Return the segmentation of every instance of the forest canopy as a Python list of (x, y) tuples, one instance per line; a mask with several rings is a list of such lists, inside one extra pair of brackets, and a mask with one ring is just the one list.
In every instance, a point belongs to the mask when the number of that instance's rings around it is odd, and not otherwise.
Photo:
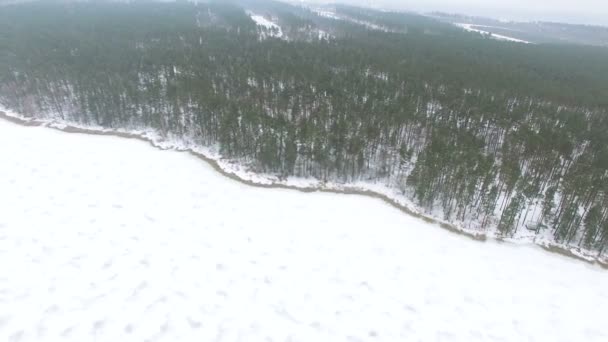
[[(340, 5), (319, 9), (262, 0), (240, 0), (198, 3), (114, 2), (67, 3), (40, 2), (3, 6), (0, 13), (0, 104), (28, 116), (113, 128), (148, 128), (206, 146), (218, 146), (223, 156), (243, 163), (258, 172), (344, 182), (367, 181), (383, 183), (398, 190), (428, 212), (475, 229), (496, 229), (501, 235), (511, 236), (523, 228), (535, 234), (549, 235), (558, 242), (604, 252), (608, 241), (608, 49), (602, 47), (514, 43), (495, 40), (427, 17), (406, 13), (385, 12)], [(277, 27), (257, 26), (252, 14), (262, 16)]]

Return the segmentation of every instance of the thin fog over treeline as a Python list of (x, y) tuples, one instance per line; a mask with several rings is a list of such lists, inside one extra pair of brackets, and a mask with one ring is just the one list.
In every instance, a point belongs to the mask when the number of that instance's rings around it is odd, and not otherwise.
[(424, 12), (438, 11), (478, 16), (486, 16), (500, 19), (522, 21), (553, 21), (578, 24), (597, 25), (608, 25), (608, 2), (600, 0), (582, 0), (578, 1), (564, 0), (539, 0), (535, 1), (517, 0), (496, 0), (492, 1), (476, 0), (345, 0), (305, 0), (305, 2), (311, 2), (327, 4), (335, 2), (354, 5), (395, 10), (406, 10)]
[[(492, 1), (476, 0), (278, 0), (294, 4), (300, 3), (305, 4), (345, 4), (380, 9), (422, 12), (442, 12), (463, 14), (473, 16), (481, 16), (513, 21), (546, 21), (576, 24), (608, 26), (608, 2), (601, 0), (581, 0), (577, 1), (565, 0), (539, 0), (535, 1), (517, 0), (496, 0)], [(0, 5), (30, 2), (148, 2), (160, 2), (187, 1), (204, 3), (214, 0), (0, 0)], [(216, 2), (233, 2), (233, 0), (216, 0)]]

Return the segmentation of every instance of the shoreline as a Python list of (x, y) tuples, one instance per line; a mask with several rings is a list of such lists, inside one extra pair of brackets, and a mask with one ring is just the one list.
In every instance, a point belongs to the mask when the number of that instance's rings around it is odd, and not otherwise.
[[(364, 196), (375, 199), (380, 200), (403, 213), (419, 219), (453, 233), (481, 242), (492, 240), (499, 242), (512, 242), (499, 237), (490, 236), (485, 232), (479, 232), (469, 231), (424, 214), (416, 212), (387, 195), (370, 190), (351, 188), (347, 185), (340, 189), (315, 186), (308, 186), (302, 187), (291, 185), (274, 183), (266, 184), (244, 179), (235, 174), (224, 170), (217, 160), (189, 148), (182, 149), (174, 148), (168, 148), (160, 146), (152, 139), (142, 134), (123, 132), (109, 129), (105, 130), (78, 127), (67, 124), (55, 125), (47, 121), (35, 119), (29, 119), (12, 116), (0, 110), (0, 119), (16, 124), (29, 127), (45, 127), (66, 133), (105, 136), (112, 136), (122, 138), (139, 140), (145, 142), (158, 149), (187, 153), (204, 162), (222, 175), (247, 186), (269, 189), (279, 189), (297, 191), (303, 193), (316, 193), (314, 192), (360, 196)], [(597, 265), (604, 269), (608, 270), (608, 260), (603, 260), (596, 256), (584, 255), (572, 248), (568, 248), (558, 244), (550, 242), (541, 243), (534, 241), (527, 241), (526, 244), (535, 245), (548, 252), (579, 260), (591, 265)]]

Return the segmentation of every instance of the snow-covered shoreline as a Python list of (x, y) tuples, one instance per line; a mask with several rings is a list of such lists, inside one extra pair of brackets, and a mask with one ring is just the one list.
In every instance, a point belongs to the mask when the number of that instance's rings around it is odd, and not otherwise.
[(256, 173), (248, 170), (242, 165), (234, 161), (224, 159), (215, 147), (205, 147), (174, 137), (164, 138), (153, 130), (139, 130), (109, 129), (101, 127), (87, 126), (56, 120), (38, 119), (28, 118), (0, 105), (0, 119), (8, 120), (14, 123), (29, 126), (43, 126), (69, 133), (117, 136), (118, 137), (141, 140), (150, 143), (153, 147), (165, 150), (172, 150), (189, 153), (206, 162), (215, 170), (223, 175), (246, 185), (265, 188), (275, 188), (296, 190), (302, 192), (319, 192), (365, 196), (378, 199), (403, 212), (454, 233), (460, 234), (479, 241), (485, 241), (489, 239), (517, 244), (535, 244), (547, 251), (578, 259), (608, 269), (608, 259), (598, 257), (596, 253), (542, 239), (522, 237), (510, 238), (501, 237), (495, 230), (480, 231), (466, 228), (448, 221), (423, 213), (417, 206), (395, 190), (383, 185), (363, 182), (348, 184), (342, 184), (331, 182), (323, 182), (313, 179), (290, 178), (282, 179), (272, 175)]

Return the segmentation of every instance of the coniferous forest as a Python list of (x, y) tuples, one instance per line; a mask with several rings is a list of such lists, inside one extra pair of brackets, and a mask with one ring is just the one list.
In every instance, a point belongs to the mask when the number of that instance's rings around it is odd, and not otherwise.
[[(38, 2), (0, 7), (0, 104), (28, 116), (112, 128), (152, 128), (162, 134), (189, 138), (204, 146), (218, 145), (223, 156), (240, 162), (259, 172), (339, 182), (375, 181), (397, 188), (425, 211), (472, 228), (497, 231), (504, 236), (512, 236), (524, 230), (602, 254), (608, 249), (608, 48), (503, 42), (419, 15), (377, 11), (337, 5), (323, 11), (264, 0), (239, 0), (191, 3)], [(273, 22), (275, 26), (256, 26), (252, 13)]]

